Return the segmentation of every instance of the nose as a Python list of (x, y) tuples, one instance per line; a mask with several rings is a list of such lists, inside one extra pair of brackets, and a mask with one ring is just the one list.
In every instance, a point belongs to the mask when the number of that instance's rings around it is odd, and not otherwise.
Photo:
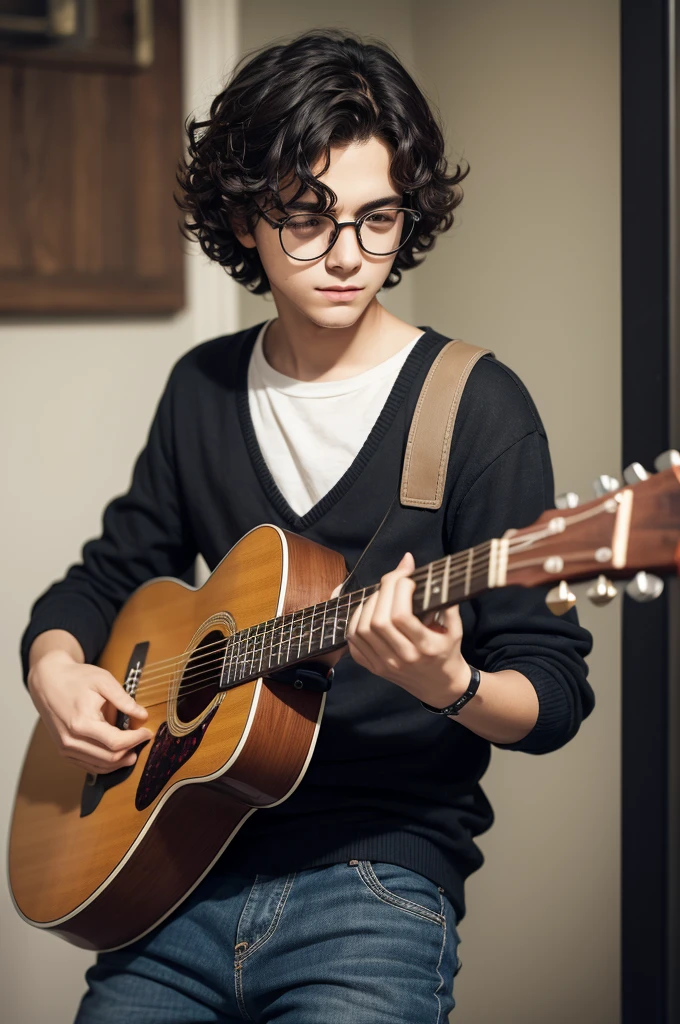
[(359, 245), (353, 223), (346, 223), (339, 226), (335, 243), (326, 257), (327, 267), (349, 272), (358, 268), (362, 261), (362, 251)]

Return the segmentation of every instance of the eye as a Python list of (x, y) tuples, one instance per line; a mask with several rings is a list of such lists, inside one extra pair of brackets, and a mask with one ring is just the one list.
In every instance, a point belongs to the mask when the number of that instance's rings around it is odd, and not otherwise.
[(328, 222), (325, 217), (317, 217), (310, 213), (307, 217), (292, 217), (285, 226), (290, 228), (294, 231), (312, 231)]
[(365, 221), (366, 223), (378, 225), (383, 224), (393, 224), (397, 218), (398, 212), (397, 210), (383, 210), (381, 211), (377, 211), (366, 216)]

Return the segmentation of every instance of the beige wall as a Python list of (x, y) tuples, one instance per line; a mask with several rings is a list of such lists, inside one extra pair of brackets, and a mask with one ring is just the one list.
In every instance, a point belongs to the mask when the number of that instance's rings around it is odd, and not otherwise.
[[(472, 168), (456, 227), (418, 269), (384, 300), (401, 317), (490, 347), (525, 379), (538, 405), (551, 440), (558, 490), (573, 488), (588, 496), (590, 480), (600, 472), (617, 472), (619, 453), (619, 266), (618, 9), (615, 0), (519, 0), (347, 2), (339, 9), (331, 2), (186, 0), (186, 110), (204, 105), (238, 51), (318, 25), (338, 25), (387, 39), (442, 110), (452, 157), (468, 159)], [(562, 751), (542, 758), (496, 751), (484, 784), (498, 815), (494, 829), (481, 841), (488, 863), (468, 884), (469, 917), (461, 925), (463, 970), (456, 981), (457, 1024), (614, 1024), (618, 1019), (618, 806), (619, 802), (618, 605), (597, 613), (581, 600), (582, 620), (597, 633), (591, 668), (599, 706), (576, 739)], [(20, 321), (0, 325), (3, 521), (2, 658), (9, 730), (2, 802), (3, 827), (34, 714), (19, 682), (15, 647), (33, 598), (77, 556), (82, 540), (98, 531), (103, 503), (125, 486), (169, 367), (180, 352), (206, 337), (274, 315), (272, 303), (235, 289), (221, 271), (189, 257), (190, 297), (187, 312), (165, 320)], [(69, 1023), (82, 987), (81, 974), (90, 957), (19, 922), (2, 889), (3, 1007), (11, 1024)], [(243, 23), (236, 37), (236, 7)], [(33, 983), (38, 962), (43, 982)]]
[[(603, 472), (619, 473), (620, 460), (620, 282), (618, 5), (615, 0), (476, 0), (475, 4), (420, 0), (414, 26), (414, 50), (420, 80), (443, 110), (452, 155), (471, 163), (458, 225), (438, 246), (416, 284), (416, 320), (492, 349), (525, 380), (537, 404), (550, 438), (558, 492), (569, 489), (591, 498), (590, 481)], [(619, 849), (619, 651), (620, 601), (604, 610), (591, 607), (579, 587), (581, 621), (594, 631), (597, 641), (589, 664), (598, 707), (573, 742), (559, 752), (539, 758), (495, 750), (484, 787), (496, 811), (496, 825), (480, 842), (488, 862), (468, 883), (468, 916), (461, 927), (463, 969), (456, 984), (458, 1024), (613, 1024), (618, 1021)]]

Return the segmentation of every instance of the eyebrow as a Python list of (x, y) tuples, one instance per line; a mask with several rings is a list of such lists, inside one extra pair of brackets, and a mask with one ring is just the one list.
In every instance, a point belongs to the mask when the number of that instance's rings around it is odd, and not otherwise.
[[(382, 197), (365, 203), (356, 210), (357, 218), (373, 210), (386, 206), (393, 203), (401, 203), (402, 196), (392, 194), (388, 196)], [(286, 204), (286, 209), (295, 210), (319, 212), (315, 208), (317, 204), (313, 202), (296, 201), (298, 202)], [(322, 212), (330, 212), (335, 208), (331, 208)]]

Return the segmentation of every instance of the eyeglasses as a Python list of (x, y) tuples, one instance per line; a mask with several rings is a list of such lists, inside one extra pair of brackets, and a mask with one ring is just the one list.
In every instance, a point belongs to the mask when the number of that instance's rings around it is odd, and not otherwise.
[(421, 213), (410, 209), (390, 207), (369, 212), (355, 221), (339, 222), (332, 214), (312, 212), (287, 216), (280, 220), (273, 220), (258, 206), (261, 215), (272, 228), (278, 229), (282, 250), (293, 259), (304, 261), (313, 261), (327, 254), (335, 243), (342, 227), (354, 226), (358, 243), (362, 250), (370, 255), (383, 256), (397, 252), (410, 237), (416, 224), (421, 218)]

